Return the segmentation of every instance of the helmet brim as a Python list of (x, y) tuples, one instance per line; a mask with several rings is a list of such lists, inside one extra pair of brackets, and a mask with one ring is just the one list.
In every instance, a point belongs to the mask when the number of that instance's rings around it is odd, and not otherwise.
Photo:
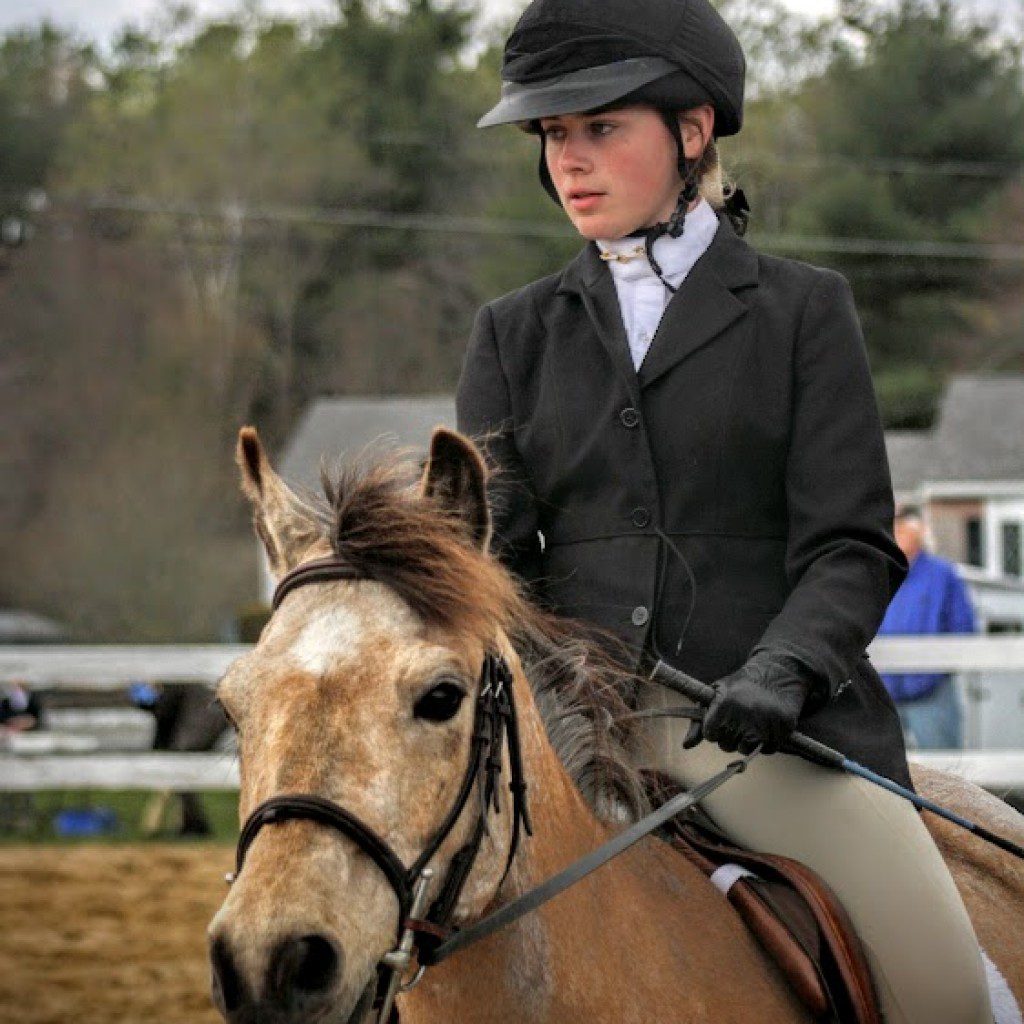
[(543, 118), (598, 109), (678, 69), (677, 65), (661, 57), (638, 57), (576, 71), (530, 83), (503, 81), (501, 100), (477, 122), (477, 127), (483, 128), (506, 124), (519, 124)]

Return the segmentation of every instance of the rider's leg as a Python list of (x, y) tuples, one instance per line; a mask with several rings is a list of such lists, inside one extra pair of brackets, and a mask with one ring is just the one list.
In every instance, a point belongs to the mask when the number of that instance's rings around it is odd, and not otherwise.
[[(789, 754), (755, 758), (745, 773), (731, 780), (701, 803), (723, 831), (743, 846), (800, 860), (823, 876), (844, 904), (864, 944), (887, 1024), (991, 1024), (993, 1019), (982, 960), (971, 922), (950, 874), (916, 809), (908, 802), (857, 777), (812, 765)], [(718, 771), (736, 757), (705, 741), (687, 752), (681, 745), (687, 722), (663, 719), (654, 724), (639, 756), (647, 766), (665, 771), (685, 785), (693, 785)]]

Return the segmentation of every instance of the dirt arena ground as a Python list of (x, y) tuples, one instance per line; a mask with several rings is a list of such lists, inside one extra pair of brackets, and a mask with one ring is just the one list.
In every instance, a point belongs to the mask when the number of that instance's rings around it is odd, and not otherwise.
[(209, 844), (181, 845), (0, 846), (0, 1023), (7, 1024), (213, 1024), (221, 1020), (211, 1007), (205, 945), (205, 927), (225, 895), (224, 873), (232, 868), (233, 848)]

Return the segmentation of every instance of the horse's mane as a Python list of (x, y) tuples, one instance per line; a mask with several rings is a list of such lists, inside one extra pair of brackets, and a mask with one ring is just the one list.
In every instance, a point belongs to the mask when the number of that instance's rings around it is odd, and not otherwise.
[(591, 627), (549, 614), (530, 600), (523, 587), (495, 556), (481, 552), (472, 542), (465, 524), (459, 516), (439, 502), (419, 495), (417, 465), (398, 452), (352, 460), (335, 470), (322, 470), (323, 496), (310, 500), (308, 507), (336, 554), (362, 573), (391, 587), (425, 622), (488, 639), (498, 627), (506, 632), (520, 657), (552, 745), (577, 787), (599, 815), (620, 820), (640, 814), (646, 806), (642, 777), (626, 755), (637, 677), (626, 668), (625, 649)]

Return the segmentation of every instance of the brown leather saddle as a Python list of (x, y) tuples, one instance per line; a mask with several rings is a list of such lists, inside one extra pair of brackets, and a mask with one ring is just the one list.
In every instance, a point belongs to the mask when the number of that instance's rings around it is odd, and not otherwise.
[[(805, 865), (789, 858), (741, 849), (723, 836), (700, 810), (671, 825), (668, 837), (674, 847), (713, 880), (793, 987), (794, 992), (817, 1020), (848, 1024), (884, 1024), (863, 947), (844, 908), (825, 881)], [(659, 803), (671, 794), (664, 778), (653, 778), (652, 787)]]

